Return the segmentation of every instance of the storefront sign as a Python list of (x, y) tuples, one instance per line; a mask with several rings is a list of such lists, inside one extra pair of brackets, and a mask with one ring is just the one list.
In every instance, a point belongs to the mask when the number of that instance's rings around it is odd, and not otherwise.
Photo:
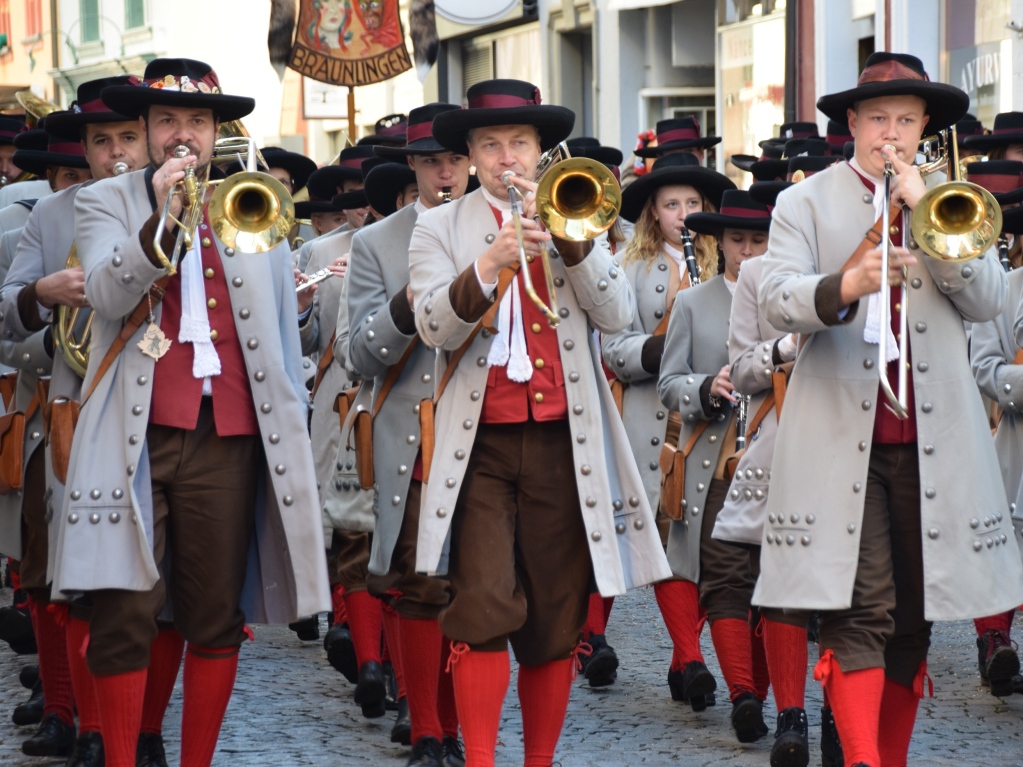
[(952, 50), (949, 53), (950, 83), (960, 88), (970, 96), (970, 109), (985, 125), (990, 126), (996, 113), (1011, 109), (1012, 90), (1011, 77), (1011, 43), (1007, 40)]

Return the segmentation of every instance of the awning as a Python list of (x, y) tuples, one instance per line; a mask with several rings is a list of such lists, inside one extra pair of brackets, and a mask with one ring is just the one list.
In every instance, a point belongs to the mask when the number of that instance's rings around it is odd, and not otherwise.
[(609, 10), (627, 10), (669, 5), (679, 1), (677, 0), (610, 0), (609, 6)]

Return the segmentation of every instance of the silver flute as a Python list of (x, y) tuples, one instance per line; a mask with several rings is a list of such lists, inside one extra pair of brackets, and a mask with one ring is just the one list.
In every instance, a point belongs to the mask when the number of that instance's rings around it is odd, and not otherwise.
[(319, 270), (311, 275), (308, 275), (306, 280), (296, 286), (296, 293), (299, 293), (335, 275), (329, 268), (324, 268)]

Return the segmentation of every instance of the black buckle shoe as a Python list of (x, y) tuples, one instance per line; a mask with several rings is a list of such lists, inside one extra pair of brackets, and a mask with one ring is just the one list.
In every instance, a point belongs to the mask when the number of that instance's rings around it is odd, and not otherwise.
[(368, 661), (359, 668), (358, 683), (355, 692), (355, 702), (361, 706), (364, 718), (379, 718), (385, 715), (386, 684), (383, 669), (380, 663), (376, 661)]
[(682, 674), (682, 697), (689, 701), (694, 712), (704, 711), (707, 707), (707, 697), (716, 690), (716, 680), (703, 662), (693, 661), (686, 664)]
[(412, 745), (411, 738), (411, 722), (407, 697), (401, 697), (397, 704), (397, 717), (390, 734), (390, 741), (393, 743), (399, 743), (406, 746)]
[(167, 760), (162, 733), (140, 733), (137, 743), (136, 758), (136, 767), (169, 767)]
[(407, 763), (407, 767), (442, 767), (442, 744), (436, 739), (431, 736), (427, 736), (420, 739), (414, 744), (410, 758)]
[(104, 767), (105, 759), (102, 736), (99, 732), (87, 731), (80, 734), (66, 763), (65, 767)]
[(824, 706), (821, 713), (821, 735), (820, 744), (822, 759), (822, 767), (844, 767), (844, 755), (832, 709)]
[(668, 668), (667, 681), (672, 701), (677, 702), (681, 702), (686, 701), (683, 691), (683, 674), (680, 670)]
[(791, 707), (779, 712), (777, 719), (777, 727), (770, 757), (770, 767), (805, 767), (809, 764), (808, 725), (806, 714), (804, 709), (797, 707)]
[(465, 767), (466, 763), (464, 749), (457, 737), (453, 736), (444, 736), (442, 745), (443, 753), (443, 757), (442, 761), (443, 767)]
[(319, 639), (319, 615), (314, 615), (289, 624), (289, 629), (295, 632), (299, 640), (304, 641), (315, 641)]
[(733, 701), (731, 719), (739, 743), (753, 743), (766, 735), (769, 731), (764, 721), (762, 712), (763, 704), (752, 691), (741, 694)]
[(1021, 671), (1019, 658), (1007, 633), (1000, 630), (989, 630), (977, 639), (978, 655), (982, 681), (990, 686), (992, 696), (1005, 697), (1012, 694), (1014, 690), (1013, 677)]
[(21, 685), (27, 689), (32, 690), (39, 680), (39, 668), (38, 664), (29, 664), (22, 667), (19, 673), (19, 681)]
[(583, 674), (590, 686), (595, 688), (612, 685), (616, 681), (619, 664), (619, 660), (613, 648), (607, 643), (606, 636), (602, 634), (594, 634), (586, 641), (592, 649), (591, 654), (583, 659)]
[(22, 743), (22, 750), (25, 755), (32, 756), (66, 757), (70, 754), (75, 743), (75, 727), (64, 722), (55, 714), (50, 713), (45, 716), (36, 732)]
[(12, 714), (12, 720), (15, 725), (26, 726), (38, 724), (42, 721), (45, 702), (41, 680), (37, 679), (28, 700), (16, 706)]
[(350, 684), (358, 684), (358, 665), (352, 636), (346, 623), (332, 625), (324, 637), (324, 648), (327, 654), (327, 659), (331, 666), (345, 677)]

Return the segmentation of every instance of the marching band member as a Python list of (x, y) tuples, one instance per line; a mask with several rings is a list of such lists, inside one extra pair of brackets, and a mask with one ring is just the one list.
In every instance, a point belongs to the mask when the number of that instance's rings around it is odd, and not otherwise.
[[(1023, 600), (1023, 569), (998, 479), (997, 461), (968, 361), (963, 320), (979, 322), (995, 318), (1007, 295), (1004, 273), (991, 255), (965, 264), (941, 261), (893, 246), (890, 282), (901, 285), (903, 268), (908, 269), (909, 338), (912, 349), (907, 418), (901, 421), (886, 404), (878, 379), (878, 338), (890, 328), (878, 326), (881, 249), (874, 246), (882, 235), (865, 236), (882, 216), (885, 164), (895, 173), (891, 235), (900, 242), (926, 186), (912, 164), (922, 135), (955, 123), (966, 112), (967, 95), (954, 87), (929, 81), (918, 58), (904, 54), (874, 53), (868, 58), (855, 88), (820, 98), (817, 107), (831, 119), (847, 119), (855, 141), (855, 156), (799, 183), (777, 199), (758, 301), (770, 324), (783, 333), (798, 333), (810, 339), (798, 355), (776, 440), (759, 577), (753, 603), (790, 610), (821, 610), (820, 637), (823, 655), (815, 670), (832, 705), (847, 765), (905, 764), (919, 699), (924, 687), (931, 621), (969, 618), (1001, 612)], [(899, 332), (901, 305), (892, 290), (892, 334)], [(890, 361), (883, 372), (893, 384), (900, 366)], [(809, 484), (805, 478), (823, 474), (828, 481)]]
[[(440, 630), (455, 643), (451, 662), (455, 693), (469, 767), (493, 766), (502, 706), (509, 682), (509, 639), (516, 653), (527, 767), (550, 767), (562, 727), (572, 684), (573, 664), (592, 581), (605, 597), (670, 576), (642, 485), (606, 384), (590, 328), (611, 334), (625, 328), (633, 315), (633, 293), (604, 241), (553, 241), (560, 257), (551, 260), (560, 321), (556, 329), (525, 294), (522, 275), (513, 269), (520, 259), (516, 222), (520, 223), (527, 263), (539, 295), (546, 293), (541, 251), (552, 238), (532, 220), (536, 205), (534, 176), (542, 151), (553, 148), (570, 133), (575, 115), (563, 107), (542, 105), (534, 85), (516, 80), (489, 80), (468, 88), (468, 108), (436, 115), (432, 135), (449, 152), (468, 153), (483, 188), (419, 215), (410, 245), (411, 288), (417, 328), (426, 345), (440, 349), (434, 458), (423, 457), (424, 483), (415, 569), (431, 574), (447, 572), (453, 598), (440, 615)], [(517, 219), (508, 198), (504, 175), (526, 198)]]
[(655, 159), (674, 153), (683, 152), (692, 154), (701, 166), (705, 163), (707, 150), (719, 144), (722, 139), (718, 136), (703, 136), (699, 122), (695, 114), (683, 117), (661, 120), (656, 123), (655, 141), (645, 147), (636, 149), (634, 153), (637, 157), (645, 159)]
[[(625, 390), (622, 399), (623, 420), (652, 511), (659, 509), (661, 473), (659, 462), (662, 442), (677, 441), (677, 416), (666, 412), (657, 397), (657, 382), (669, 319), (677, 292), (694, 284), (685, 258), (686, 217), (700, 211), (717, 209), (724, 191), (735, 188), (733, 183), (721, 174), (698, 165), (691, 154), (679, 153), (657, 160), (652, 171), (631, 184), (624, 192), (622, 214), (637, 223), (623, 259), (624, 272), (637, 297), (631, 327), (618, 333), (602, 336), (603, 359), (618, 381), (614, 388)], [(702, 710), (716, 685), (703, 663), (699, 647), (699, 611), (696, 588), (676, 577), (653, 586), (658, 604), (675, 647), (667, 676), (673, 700), (689, 700), (695, 709)], [(691, 238), (700, 279), (709, 280), (717, 271), (716, 242), (709, 236), (696, 234)], [(667, 545), (669, 519), (661, 513), (656, 514), (662, 545)]]
[(1023, 161), (1023, 112), (1005, 112), (996, 115), (994, 121), (992, 130), (988, 133), (983, 133), (966, 136), (962, 142), (963, 147), (970, 153), (976, 153), (986, 154), (989, 160), (1006, 160)]
[[(174, 276), (152, 241), (168, 195), (170, 215), (178, 215), (177, 184), (191, 165), (202, 179), (210, 164), (219, 121), (238, 119), (253, 109), (252, 99), (222, 94), (217, 76), (206, 64), (186, 59), (155, 59), (145, 68), (144, 87), (118, 86), (102, 90), (103, 103), (124, 115), (139, 115), (147, 128), (151, 166), (82, 189), (75, 200), (77, 249), (94, 318), (84, 400), (72, 450), (65, 500), (56, 517), (60, 530), (55, 554), (54, 591), (89, 594), (92, 604), (87, 661), (94, 674), (107, 767), (134, 766), (151, 645), (158, 632), (157, 619), (169, 603), (175, 626), (186, 640), (181, 765), (209, 766), (233, 687), (246, 620), (284, 623), (323, 610), (329, 603), (311, 453), (303, 430), (307, 396), (299, 377), (300, 355), (291, 264), (286, 244), (258, 257), (236, 252), (218, 239), (206, 211)], [(174, 257), (175, 222), (169, 222), (160, 247)], [(249, 570), (249, 550), (258, 551), (259, 567)], [(172, 156), (179, 144), (191, 150), (187, 157)]]
[(17, 150), (14, 140), (18, 135), (28, 131), (23, 119), (5, 115), (0, 117), (0, 211), (21, 199), (37, 199), (47, 195), (51, 192), (48, 182), (45, 178), (18, 181), (23, 172), (12, 159)]

